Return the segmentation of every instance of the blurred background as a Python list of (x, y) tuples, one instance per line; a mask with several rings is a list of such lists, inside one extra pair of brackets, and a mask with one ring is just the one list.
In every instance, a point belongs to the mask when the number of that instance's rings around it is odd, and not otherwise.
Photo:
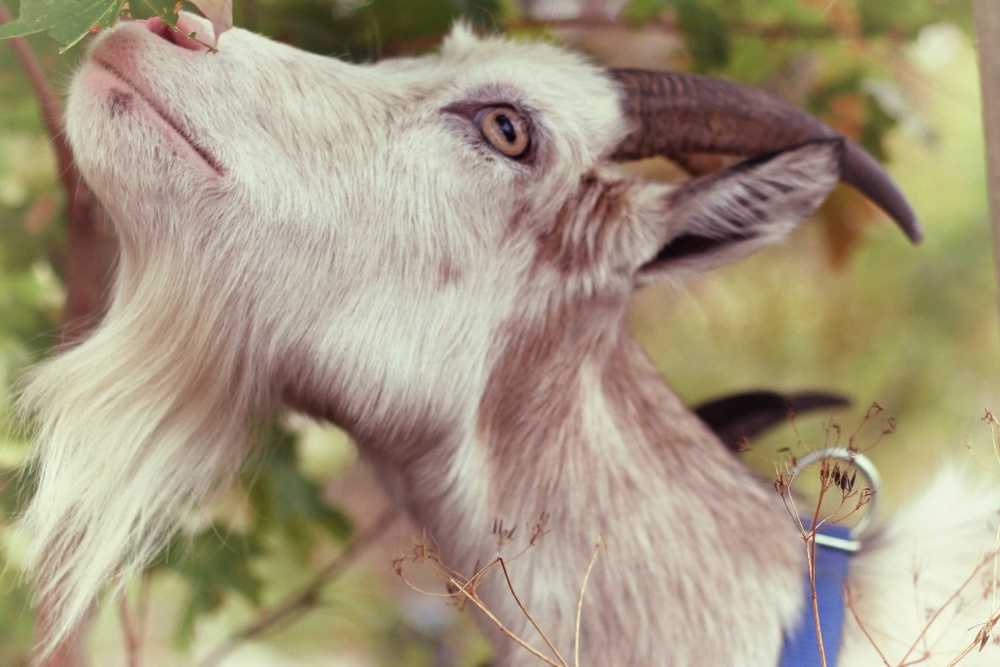
[[(887, 512), (917, 491), (943, 459), (956, 458), (997, 471), (993, 434), (983, 414), (1000, 406), (997, 297), (987, 205), (982, 128), (971, 11), (964, 0), (234, 0), (236, 24), (319, 53), (361, 61), (432, 50), (456, 19), (465, 18), (482, 30), (552, 41), (588, 52), (600, 63), (700, 72), (762, 87), (817, 114), (883, 160), (909, 196), (926, 229), (925, 243), (913, 248), (886, 218), (852, 191), (841, 188), (789, 242), (675, 289), (653, 287), (638, 295), (630, 318), (636, 333), (671, 384), (690, 403), (749, 388), (834, 390), (853, 398), (849, 410), (798, 418), (755, 443), (746, 462), (773, 476), (772, 458), (853, 439), (876, 461), (885, 479), (878, 510)], [(489, 653), (468, 618), (446, 600), (419, 593), (414, 587), (444, 590), (424, 564), (405, 562), (409, 587), (392, 571), (393, 558), (409, 553), (417, 532), (404, 519), (382, 511), (389, 505), (344, 435), (290, 416), (267, 460), (198, 521), (130, 591), (125, 603), (104, 605), (84, 650), (94, 665), (427, 665), (486, 665)], [(11, 421), (17, 375), (59, 341), (67, 287), (66, 195), (32, 87), (7, 42), (0, 42), (0, 375), (5, 399), (0, 409), (0, 666), (28, 665), (34, 619), (27, 591), (18, 579), (20, 540), (9, 528), (26, 493), (15, 476), (31, 438)], [(57, 44), (44, 37), (29, 40), (53, 89), (62, 91), (83, 48), (59, 56)], [(638, 167), (656, 177), (676, 178), (679, 172), (664, 163)], [(152, 11), (133, 2), (137, 17)], [(874, 402), (883, 409), (866, 419)]]

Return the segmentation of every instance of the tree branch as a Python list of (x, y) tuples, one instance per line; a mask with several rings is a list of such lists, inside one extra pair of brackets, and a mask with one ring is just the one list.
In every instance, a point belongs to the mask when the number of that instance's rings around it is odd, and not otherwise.
[(364, 531), (355, 535), (340, 553), (319, 570), (308, 583), (297, 591), (284, 598), (279, 604), (268, 610), (263, 610), (256, 620), (238, 631), (211, 651), (198, 663), (198, 667), (213, 667), (245, 641), (288, 623), (318, 605), (321, 589), (337, 578), (356, 556), (384, 533), (392, 523), (396, 513), (395, 507), (390, 506)]
[[(585, 29), (589, 30), (614, 28), (639, 30), (643, 29), (654, 30), (669, 34), (681, 34), (680, 24), (674, 16), (662, 16), (651, 20), (631, 21), (619, 18), (584, 17), (565, 19), (539, 19), (528, 17), (504, 19), (501, 23), (505, 30), (526, 29), (530, 30), (547, 29)], [(861, 35), (829, 24), (770, 23), (740, 22), (730, 26), (735, 33), (744, 36), (768, 39), (840, 39)]]
[[(115, 241), (106, 228), (104, 209), (85, 183), (74, 161), (63, 125), (63, 110), (58, 96), (49, 83), (44, 70), (25, 38), (13, 38), (8, 40), (38, 100), (42, 120), (51, 141), (57, 161), (58, 173), (66, 198), (66, 250), (61, 267), (67, 290), (67, 295), (60, 338), (65, 344), (79, 339), (96, 325), (103, 311), (117, 251)], [(9, 22), (12, 18), (4, 3), (0, 0), (0, 24)]]

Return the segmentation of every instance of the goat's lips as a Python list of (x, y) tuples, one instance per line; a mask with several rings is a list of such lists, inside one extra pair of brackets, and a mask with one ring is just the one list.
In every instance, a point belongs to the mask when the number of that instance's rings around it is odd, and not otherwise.
[(84, 71), (88, 91), (96, 99), (105, 100), (106, 113), (113, 122), (128, 124), (145, 119), (161, 129), (171, 143), (179, 148), (182, 156), (187, 156), (192, 163), (204, 166), (215, 176), (223, 175), (224, 171), (215, 156), (196, 139), (174, 105), (168, 103), (151, 82), (156, 76), (147, 73), (137, 63), (137, 55), (148, 51), (149, 43), (143, 43), (142, 33), (120, 29), (96, 45)]
[[(211, 33), (207, 34), (204, 26), (185, 15), (180, 15), (174, 27), (165, 23), (158, 17), (154, 17), (145, 21), (141, 22), (151, 32), (166, 41), (188, 50), (195, 51), (208, 51), (209, 47), (205, 44), (211, 40)], [(188, 36), (193, 34), (195, 38)]]

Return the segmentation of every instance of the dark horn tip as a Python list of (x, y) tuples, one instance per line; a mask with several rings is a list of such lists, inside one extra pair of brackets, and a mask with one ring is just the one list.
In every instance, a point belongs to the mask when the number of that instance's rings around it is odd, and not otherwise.
[(894, 198), (887, 201), (873, 198), (876, 204), (887, 214), (914, 245), (921, 243), (924, 237), (924, 231), (909, 203), (900, 195), (898, 199)]
[(925, 236), (922, 228), (915, 216), (912, 216), (908, 218), (896, 219), (897, 223), (906, 235), (909, 240), (914, 244), (920, 244)]
[(917, 244), (923, 239), (924, 233), (916, 215), (905, 196), (877, 160), (858, 145), (848, 141), (843, 163), (841, 180), (856, 188), (884, 211), (897, 225), (912, 243)]

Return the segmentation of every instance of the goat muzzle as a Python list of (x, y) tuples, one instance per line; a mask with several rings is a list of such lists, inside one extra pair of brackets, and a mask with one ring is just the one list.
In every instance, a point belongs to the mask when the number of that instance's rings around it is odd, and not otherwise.
[(821, 121), (789, 103), (753, 88), (693, 74), (626, 69), (613, 69), (608, 71), (623, 91), (623, 112), (634, 128), (610, 157), (616, 161), (626, 161), (658, 156), (674, 159), (691, 153), (709, 153), (739, 156), (752, 156), (780, 151), (814, 140), (837, 138), (846, 139), (840, 179), (858, 189), (892, 218), (912, 242), (920, 242), (923, 233), (915, 214), (899, 188), (877, 160), (864, 150)]

